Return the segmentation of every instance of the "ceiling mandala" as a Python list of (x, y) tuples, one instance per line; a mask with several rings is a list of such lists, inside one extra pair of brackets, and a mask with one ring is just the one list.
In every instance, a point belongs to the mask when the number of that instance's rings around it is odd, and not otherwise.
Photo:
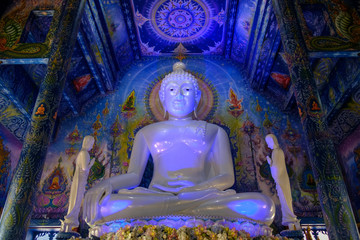
[(132, 0), (132, 8), (141, 51), (142, 55), (176, 55), (181, 47), (182, 53), (192, 54), (193, 53), (222, 54), (225, 43), (225, 32), (228, 1), (220, 0), (166, 0), (150, 1)]
[(152, 19), (151, 23), (154, 29), (159, 35), (161, 37), (167, 40), (177, 42), (187, 42), (196, 39), (209, 29), (209, 10), (205, 3), (200, 0), (185, 1), (179, 0), (163, 0), (158, 2), (151, 11), (152, 15)]

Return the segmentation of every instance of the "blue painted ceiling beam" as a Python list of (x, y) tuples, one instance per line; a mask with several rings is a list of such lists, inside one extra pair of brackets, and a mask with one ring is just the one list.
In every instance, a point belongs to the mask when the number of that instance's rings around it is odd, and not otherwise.
[(131, 4), (129, 0), (122, 0), (124, 1), (120, 1), (121, 8), (123, 12), (124, 18), (124, 22), (125, 20), (128, 35), (130, 39), (130, 43), (134, 56), (135, 60), (139, 60), (141, 56), (139, 44), (139, 40), (137, 34), (136, 27), (132, 13), (132, 9)]
[(101, 94), (105, 94), (105, 89), (104, 82), (101, 75), (100, 71), (96, 63), (94, 53), (89, 51), (90, 49), (90, 44), (89, 40), (86, 36), (86, 34), (83, 29), (84, 23), (82, 23), (80, 27), (80, 31), (78, 32), (77, 39), (85, 58), (87, 62), (92, 75)]
[(312, 51), (314, 52), (309, 52), (309, 57), (312, 58), (332, 58), (349, 57), (359, 57), (360, 55), (360, 51), (330, 51), (332, 52), (326, 51), (315, 51), (317, 52)]
[(259, 32), (255, 43), (255, 47), (253, 48), (253, 52), (252, 56), (250, 60), (250, 64), (248, 68), (248, 77), (249, 79), (253, 79), (256, 71), (256, 67), (259, 60), (260, 55), (265, 38), (266, 32), (266, 31), (268, 27), (269, 20), (272, 9), (271, 1), (266, 1), (265, 6), (264, 13), (260, 16), (262, 16), (261, 24), (259, 26)]
[[(281, 38), (274, 14), (271, 10), (270, 15), (270, 19), (266, 27), (266, 32), (261, 44), (261, 49), (259, 49), (259, 57), (256, 64), (256, 68), (254, 68), (254, 74), (250, 80), (251, 86), (255, 89), (262, 91), (264, 90), (267, 82), (268, 82), (271, 70), (272, 70), (276, 57), (281, 45)], [(275, 29), (273, 26), (276, 25)]]
[(249, 39), (249, 43), (247, 46), (246, 56), (245, 60), (246, 66), (247, 71), (249, 72), (251, 67), (251, 60), (253, 56), (259, 34), (261, 29), (261, 25), (263, 20), (265, 8), (267, 0), (258, 0), (256, 7), (255, 15), (254, 16)]
[(62, 94), (62, 97), (69, 106), (73, 113), (73, 114), (78, 115), (81, 109), (76, 98), (71, 92), (69, 87), (65, 88)]
[(264, 90), (267, 82), (269, 81), (270, 73), (273, 67), (276, 57), (281, 45), (281, 38), (279, 32), (277, 28), (275, 36), (272, 40), (271, 46), (271, 50), (268, 54), (265, 64), (265, 66), (262, 71), (261, 75), (259, 79), (257, 79), (257, 84), (256, 88), (262, 91)]
[(94, 15), (97, 11), (91, 8), (95, 7), (93, 6), (87, 1), (85, 6), (85, 10), (84, 14), (82, 18), (82, 28), (86, 34), (87, 37), (90, 43), (90, 48), (95, 56), (96, 63), (99, 67), (106, 90), (109, 91), (113, 90), (113, 84), (115, 81), (115, 74), (112, 70), (110, 66), (111, 59), (108, 59), (108, 56), (106, 54), (106, 47), (103, 42), (101, 36), (101, 30), (102, 32), (101, 24), (95, 21), (98, 21), (96, 15)]
[(13, 58), (11, 59), (0, 59), (0, 64), (3, 65), (15, 65), (32, 64), (47, 64), (48, 62), (48, 58)]
[(100, 33), (105, 47), (106, 52), (105, 52), (110, 60), (110, 66), (112, 70), (113, 76), (116, 80), (116, 74), (119, 70), (120, 67), (118, 62), (112, 42), (107, 24), (106, 19), (104, 8), (102, 2), (99, 0), (93, 0), (95, 4), (97, 11), (96, 10), (97, 15), (96, 20), (97, 26), (101, 29)]
[(236, 18), (238, 6), (238, 0), (230, 0), (228, 11), (227, 23), (226, 43), (225, 51), (225, 58), (230, 58), (231, 54), (232, 45), (234, 33), (235, 26), (236, 22)]
[(292, 109), (294, 107), (293, 105), (294, 103), (296, 107), (296, 102), (294, 94), (294, 86), (292, 85), (290, 85), (288, 92), (287, 92), (285, 97), (285, 101), (283, 101), (283, 105), (281, 107), (282, 110), (288, 111)]

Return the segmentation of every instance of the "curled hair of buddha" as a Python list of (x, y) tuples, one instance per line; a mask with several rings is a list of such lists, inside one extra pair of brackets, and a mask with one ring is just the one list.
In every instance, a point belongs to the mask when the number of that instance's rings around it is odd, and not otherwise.
[(191, 82), (194, 88), (195, 92), (195, 99), (198, 99), (199, 89), (198, 83), (194, 75), (191, 74), (185, 71), (185, 64), (182, 62), (176, 62), (173, 66), (173, 71), (165, 76), (161, 83), (160, 92), (159, 90), (159, 95), (161, 102), (163, 102), (165, 98), (165, 89), (169, 81), (188, 80)]

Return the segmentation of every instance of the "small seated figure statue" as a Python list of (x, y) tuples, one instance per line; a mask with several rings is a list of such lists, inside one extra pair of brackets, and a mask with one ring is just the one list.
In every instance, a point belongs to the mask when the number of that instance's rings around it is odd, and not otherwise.
[(70, 192), (68, 211), (66, 216), (64, 217), (64, 221), (61, 220), (61, 232), (71, 232), (75, 228), (79, 226), (79, 214), (81, 205), (84, 195), (87, 182), (87, 178), (89, 173), (89, 171), (95, 160), (95, 158), (90, 161), (90, 156), (88, 152), (93, 148), (94, 142), (94, 137), (89, 135), (84, 137), (81, 149), (77, 156), (76, 160), (76, 164), (75, 171), (72, 182)]
[(300, 223), (293, 211), (291, 191), (289, 178), (286, 167), (284, 154), (283, 150), (279, 146), (278, 141), (275, 135), (269, 134), (264, 138), (269, 148), (272, 149), (272, 153), (271, 158), (267, 155), (267, 160), (270, 166), (272, 176), (275, 181), (276, 185), (277, 193), (280, 201), (282, 214), (282, 224), (289, 227), (289, 230), (301, 230)]
[[(234, 171), (228, 136), (224, 130), (219, 126), (202, 121), (194, 120), (195, 111), (200, 100), (201, 94), (196, 78), (191, 74), (185, 71), (185, 66), (181, 61), (173, 65), (173, 71), (163, 79), (159, 93), (159, 97), (165, 111), (169, 116), (168, 120), (151, 124), (139, 130), (135, 137), (127, 173), (111, 177), (102, 181), (89, 190), (85, 196), (83, 217), (90, 226), (98, 226), (114, 220), (125, 219), (139, 219), (159, 217), (182, 216), (225, 219), (245, 219), (269, 225), (273, 222), (275, 209), (273, 201), (268, 197), (258, 192), (238, 193), (229, 188), (234, 184)], [(153, 177), (148, 188), (139, 187), (150, 153), (154, 164)]]

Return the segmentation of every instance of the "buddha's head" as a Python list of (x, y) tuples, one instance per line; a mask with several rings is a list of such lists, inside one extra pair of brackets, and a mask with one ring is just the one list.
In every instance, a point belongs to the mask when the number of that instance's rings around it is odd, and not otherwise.
[(201, 96), (201, 92), (198, 85), (196, 78), (191, 74), (184, 71), (185, 67), (185, 64), (181, 62), (178, 62), (173, 65), (173, 72), (169, 73), (162, 81), (161, 86), (159, 93), (160, 100), (166, 113), (166, 110), (169, 114), (170, 118), (187, 118), (191, 116), (199, 103)]
[(82, 148), (87, 150), (87, 151), (91, 150), (94, 144), (95, 140), (93, 136), (88, 135), (86, 136), (85, 136), (83, 141)]
[(268, 134), (265, 138), (265, 140), (267, 144), (270, 149), (274, 149), (279, 148), (278, 140), (277, 140), (276, 136), (272, 134)]

